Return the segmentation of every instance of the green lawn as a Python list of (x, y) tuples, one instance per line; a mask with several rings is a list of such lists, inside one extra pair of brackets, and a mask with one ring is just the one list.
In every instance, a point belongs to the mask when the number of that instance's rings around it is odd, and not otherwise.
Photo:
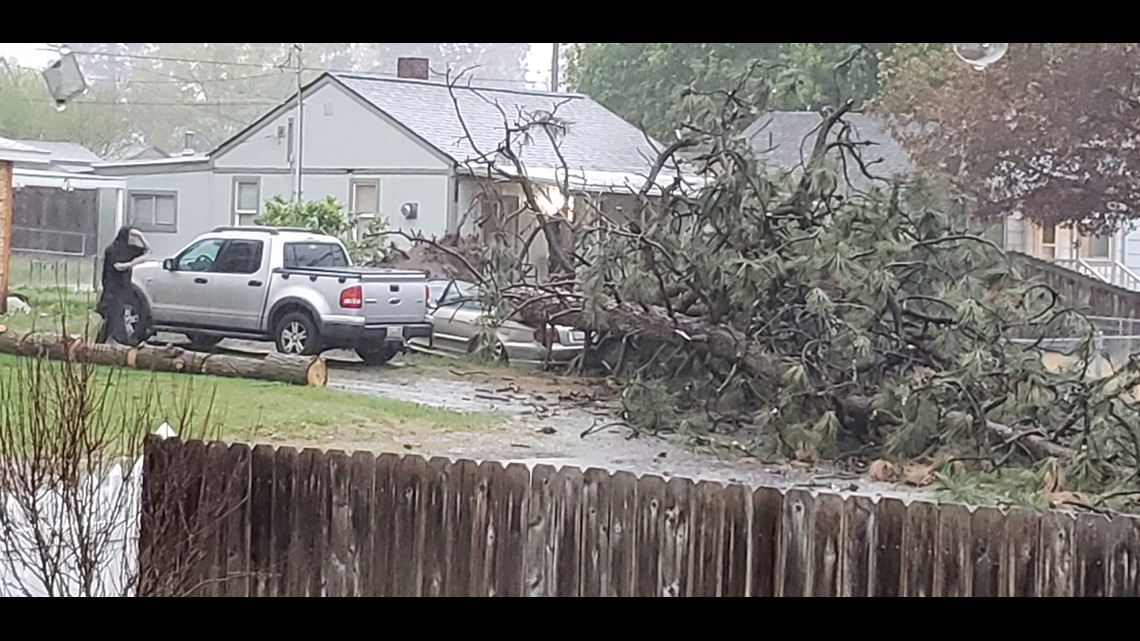
[[(98, 367), (94, 369), (94, 388), (108, 390), (104, 411), (109, 424), (130, 423), (144, 406), (155, 428), (163, 420), (169, 421), (177, 432), (232, 441), (280, 441), (315, 444), (344, 439), (356, 442), (367, 441), (370, 434), (384, 432), (463, 431), (493, 428), (497, 419), (481, 414), (463, 413), (417, 405), (412, 403), (329, 390), (258, 381)], [(25, 386), (31, 364), (27, 360), (0, 353), (0, 386)], [(74, 367), (52, 362), (48, 364), (49, 379), (57, 379), (65, 367)], [(192, 425), (184, 427), (179, 424), (186, 415)]]

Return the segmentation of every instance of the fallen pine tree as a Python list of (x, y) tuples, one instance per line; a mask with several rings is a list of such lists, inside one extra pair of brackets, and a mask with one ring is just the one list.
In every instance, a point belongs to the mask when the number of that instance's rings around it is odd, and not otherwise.
[[(900, 461), (955, 460), (970, 471), (1032, 470), (1050, 460), (1060, 461), (1074, 490), (1116, 493), (1136, 487), (1140, 458), (1140, 414), (1130, 393), (1140, 382), (1140, 362), (1131, 360), (1106, 379), (1085, 376), (1096, 355), (1096, 330), (1043, 283), (1023, 277), (1020, 266), (989, 239), (967, 202), (939, 180), (885, 181), (861, 157), (867, 145), (843, 119), (850, 106), (821, 114), (820, 126), (805, 143), (804, 165), (793, 173), (767, 170), (738, 134), (757, 111), (734, 91), (700, 94), (683, 140), (662, 151), (633, 210), (581, 209), (552, 216), (533, 195), (541, 188), (524, 180), (520, 149), (542, 133), (557, 146), (557, 111), (510, 126), (498, 149), (480, 149), (481, 156), (511, 163), (505, 170), (485, 166), (480, 171), (524, 184), (522, 211), (536, 212), (531, 227), (497, 224), (484, 252), (471, 256), (471, 245), (447, 247), (421, 238), (482, 284), (484, 301), (494, 312), (490, 325), (515, 316), (534, 324), (564, 323), (604, 338), (596, 351), (622, 389), (623, 417), (635, 430), (728, 436), (754, 457), (784, 456), (806, 462), (882, 458)], [(523, 264), (536, 234), (554, 247), (569, 224), (574, 246), (551, 254), (550, 276), (539, 278)], [(1075, 368), (1061, 372), (1047, 370), (1038, 348), (1046, 337), (1068, 337)], [(683, 181), (655, 180), (681, 147), (702, 183), (694, 189)], [(852, 174), (868, 178), (860, 188), (851, 183)]]
[(155, 347), (145, 346), (134, 348), (112, 344), (88, 344), (81, 339), (48, 333), (19, 334), (0, 325), (0, 353), (115, 366), (150, 371), (182, 373), (263, 380), (306, 386), (326, 387), (328, 378), (327, 364), (318, 356), (299, 356), (271, 353), (261, 358), (223, 354), (208, 354), (185, 350), (172, 346)]

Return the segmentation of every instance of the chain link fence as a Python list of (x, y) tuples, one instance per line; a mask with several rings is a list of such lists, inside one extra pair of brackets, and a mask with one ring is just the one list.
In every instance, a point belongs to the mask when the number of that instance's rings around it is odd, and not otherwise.
[(101, 266), (99, 257), (82, 257), (35, 253), (14, 253), (11, 258), (10, 272), (11, 276), (10, 289), (18, 292), (21, 288), (42, 289), (62, 288), (74, 292), (98, 292), (100, 282), (99, 275)]

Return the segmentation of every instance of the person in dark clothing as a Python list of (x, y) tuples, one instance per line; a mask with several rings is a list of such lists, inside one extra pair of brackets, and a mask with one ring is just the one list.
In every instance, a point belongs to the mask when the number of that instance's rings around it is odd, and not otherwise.
[(129, 339), (123, 323), (123, 303), (131, 292), (132, 268), (145, 260), (150, 248), (144, 236), (137, 229), (127, 226), (120, 229), (115, 238), (104, 252), (101, 279), (102, 291), (95, 310), (103, 318), (96, 341), (103, 344), (113, 337), (121, 341)]

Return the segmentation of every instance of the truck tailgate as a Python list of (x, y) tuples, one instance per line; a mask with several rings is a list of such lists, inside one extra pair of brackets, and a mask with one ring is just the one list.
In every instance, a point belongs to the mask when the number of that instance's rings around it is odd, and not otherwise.
[(381, 325), (425, 322), (427, 309), (426, 275), (417, 271), (352, 268), (358, 272), (364, 295), (364, 312), (366, 325)]

